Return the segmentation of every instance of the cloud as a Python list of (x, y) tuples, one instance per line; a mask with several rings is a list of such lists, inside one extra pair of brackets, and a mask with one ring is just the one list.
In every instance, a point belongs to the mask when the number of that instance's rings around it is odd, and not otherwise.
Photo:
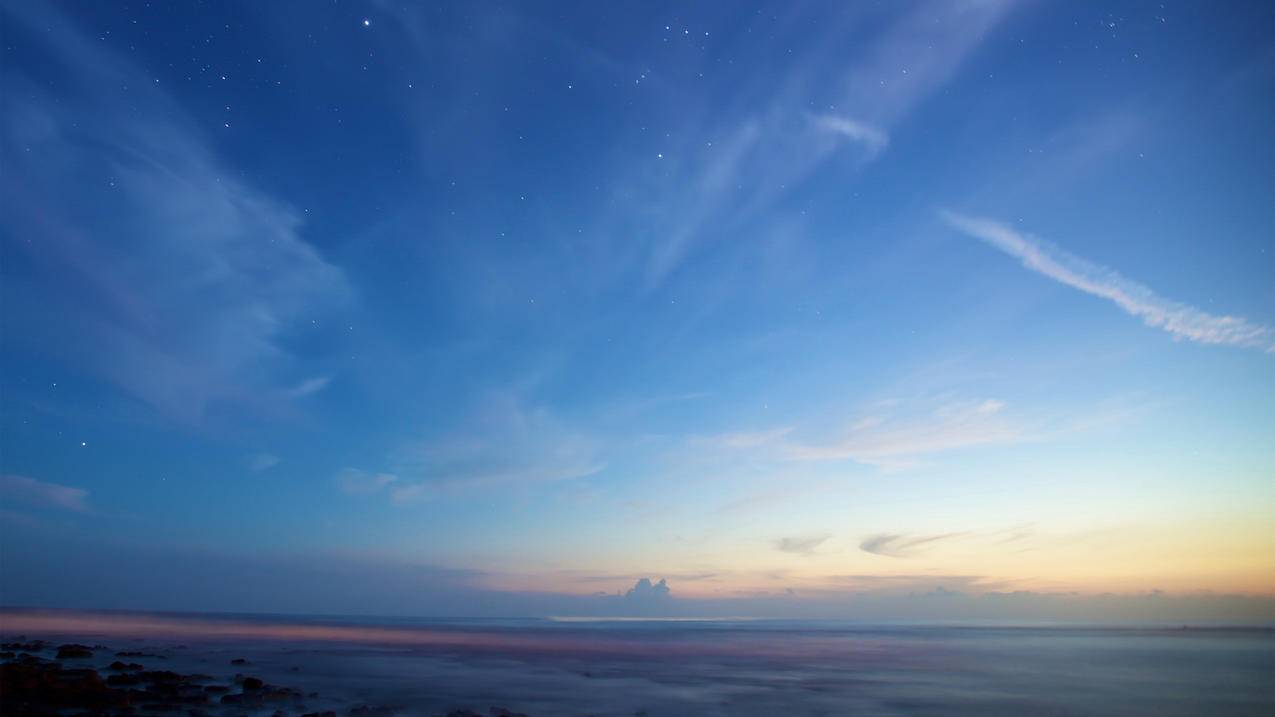
[(1239, 317), (1213, 315), (1191, 306), (1159, 296), (1148, 287), (1126, 278), (1113, 270), (1087, 261), (1034, 236), (1023, 234), (993, 220), (971, 217), (943, 210), (940, 215), (948, 225), (967, 235), (978, 239), (1020, 260), (1025, 267), (1075, 289), (1111, 301), (1127, 313), (1140, 319), (1146, 324), (1166, 331), (1176, 338), (1207, 344), (1218, 344), (1260, 349), (1275, 353), (1275, 330)]
[(779, 551), (796, 555), (807, 556), (813, 555), (816, 549), (832, 536), (826, 533), (812, 536), (805, 536), (783, 537), (775, 541), (775, 548)]
[(38, 508), (51, 508), (76, 512), (90, 512), (87, 500), (88, 492), (83, 489), (42, 481), (19, 475), (6, 474), (0, 476), (0, 496), (3, 500)]
[(917, 456), (977, 446), (1017, 442), (1027, 438), (1021, 427), (1003, 417), (1004, 403), (993, 398), (980, 401), (947, 404), (922, 417), (897, 419), (869, 415), (857, 421), (838, 439), (821, 443), (791, 443), (784, 447), (788, 456), (797, 460), (835, 460), (850, 459), (862, 463), (888, 467), (909, 466)]
[[(18, 318), (10, 330), (33, 344), (96, 375), (171, 418), (197, 423), (213, 403), (253, 406), (289, 400), (300, 360), (288, 351), (284, 337), (293, 323), (344, 302), (349, 293), (345, 276), (301, 237), (302, 212), (241, 180), (239, 172), (219, 161), (201, 129), (146, 71), (80, 31), (73, 22), (36, 3), (6, 5), (6, 20), (27, 28), (48, 67), (74, 67), (76, 74), (53, 94), (46, 83), (15, 68), (4, 73), (0, 90), (6, 98), (6, 120), (0, 127), (0, 229), (9, 250), (21, 254), (27, 273), (5, 284), (3, 298)], [(42, 325), (51, 313), (64, 317), (55, 335)], [(302, 395), (322, 386), (305, 382)]]
[(941, 541), (962, 537), (966, 535), (963, 531), (943, 534), (929, 535), (878, 534), (865, 538), (860, 545), (861, 550), (874, 554), (891, 557), (911, 557)]
[[(651, 210), (641, 218), (642, 235), (651, 237), (645, 249), (649, 285), (658, 286), (700, 249), (716, 242), (735, 241), (767, 220), (762, 213), (777, 204), (789, 189), (800, 186), (827, 163), (848, 140), (865, 146), (864, 164), (878, 156), (889, 143), (889, 130), (944, 84), (1010, 8), (1010, 3), (997, 0), (967, 2), (932, 1), (902, 5), (884, 21), (884, 28), (867, 36), (856, 12), (847, 13), (843, 21), (825, 23), (813, 38), (804, 29), (800, 38), (776, 34), (771, 41), (785, 44), (799, 41), (805, 50), (752, 86), (731, 88), (739, 97), (760, 96), (741, 117), (736, 101), (710, 101), (705, 106), (686, 108), (686, 117), (704, 116), (702, 125), (668, 140), (662, 158), (635, 190), (624, 179), (616, 182), (627, 199), (637, 198)], [(806, 108), (813, 106), (837, 108), (812, 117)], [(622, 235), (630, 220), (607, 232)], [(803, 23), (789, 22), (789, 27), (804, 27)], [(628, 253), (628, 246), (614, 253)]]
[(345, 468), (337, 474), (337, 482), (344, 492), (354, 495), (374, 494), (389, 486), (398, 482), (398, 476), (386, 473), (369, 473), (365, 471), (353, 468)]
[(250, 457), (249, 462), (249, 468), (255, 472), (259, 472), (267, 470), (279, 464), (280, 460), (278, 456), (267, 453), (259, 453)]
[(671, 591), (667, 584), (665, 579), (661, 578), (657, 583), (653, 583), (648, 577), (642, 577), (625, 594), (622, 599), (626, 609), (634, 613), (643, 613), (662, 610), (667, 607), (672, 599)]
[(331, 382), (332, 376), (322, 376), (308, 379), (300, 383), (287, 391), (288, 395), (294, 398), (299, 398), (311, 395), (323, 390)]
[[(493, 392), (450, 430), (400, 445), (387, 460), (388, 470), (378, 475), (392, 476), (394, 480), (383, 480), (375, 489), (386, 488), (393, 503), (406, 503), (480, 489), (525, 487), (572, 480), (596, 474), (607, 466), (600, 456), (600, 449), (592, 437), (565, 424), (546, 408), (527, 406), (512, 392)], [(370, 474), (356, 469), (346, 469), (363, 477)]]
[(889, 137), (884, 131), (850, 118), (833, 115), (814, 115), (811, 120), (821, 129), (863, 144), (869, 153), (874, 155), (885, 149), (889, 142)]
[(794, 430), (790, 427), (781, 427), (773, 429), (756, 431), (745, 431), (722, 434), (695, 440), (698, 442), (730, 449), (751, 449), (771, 445), (787, 436)]

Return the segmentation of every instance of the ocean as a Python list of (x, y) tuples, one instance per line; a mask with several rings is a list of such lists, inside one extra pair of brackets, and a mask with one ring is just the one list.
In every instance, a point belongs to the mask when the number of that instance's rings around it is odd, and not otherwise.
[(0, 611), (0, 631), (7, 642), (18, 637), (104, 645), (83, 665), (104, 669), (118, 650), (145, 653), (146, 668), (198, 673), (226, 680), (238, 673), (315, 694), (306, 708), (346, 714), (359, 706), (380, 707), (385, 714), (438, 715), (465, 708), (487, 716), (503, 709), (536, 717), (563, 715), (631, 716), (705, 715), (1275, 715), (1275, 629), (1244, 628), (957, 625), (881, 625), (835, 622), (774, 620), (657, 621), (501, 620), (438, 620), (6, 610)]

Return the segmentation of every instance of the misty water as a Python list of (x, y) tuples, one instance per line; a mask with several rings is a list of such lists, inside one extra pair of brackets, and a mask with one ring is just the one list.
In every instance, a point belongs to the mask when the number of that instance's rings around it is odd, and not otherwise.
[(390, 708), (399, 715), (433, 715), (464, 708), (487, 714), (496, 707), (533, 715), (869, 715), (892, 714), (1271, 714), (1275, 704), (1275, 630), (1254, 628), (872, 625), (807, 621), (569, 621), (533, 620), (422, 621), (401, 619), (147, 616), (136, 614), (63, 614), (7, 612), (1, 624), (7, 640), (20, 628), (27, 637), (98, 642), (111, 647), (91, 661), (103, 668), (117, 649), (151, 652), (147, 667), (231, 678), (236, 672), (263, 678), (268, 683), (319, 693), (305, 707), (342, 713), (361, 705)]

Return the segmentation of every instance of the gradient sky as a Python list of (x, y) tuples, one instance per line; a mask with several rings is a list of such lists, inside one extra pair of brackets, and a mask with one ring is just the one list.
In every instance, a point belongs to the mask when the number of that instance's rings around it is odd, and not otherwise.
[(290, 2), (168, 3), (2, 1), (0, 168), (3, 301), (0, 601), (8, 605), (436, 614), (767, 614), (860, 616), (901, 596), (928, 600), (924, 615), (961, 616), (1013, 593), (1048, 614), (1104, 614), (1115, 599), (1132, 615), (1157, 600), (1190, 601), (1201, 617), (1227, 617), (1238, 595), (1275, 613), (1275, 45), (1271, 3), (864, 2), (767, 4)]

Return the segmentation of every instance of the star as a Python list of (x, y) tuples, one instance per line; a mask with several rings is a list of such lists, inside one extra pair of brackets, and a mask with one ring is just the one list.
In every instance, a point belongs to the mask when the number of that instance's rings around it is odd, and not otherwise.
[(364, 27), (370, 27), (370, 20), (366, 18), (362, 20), (362, 23)]

